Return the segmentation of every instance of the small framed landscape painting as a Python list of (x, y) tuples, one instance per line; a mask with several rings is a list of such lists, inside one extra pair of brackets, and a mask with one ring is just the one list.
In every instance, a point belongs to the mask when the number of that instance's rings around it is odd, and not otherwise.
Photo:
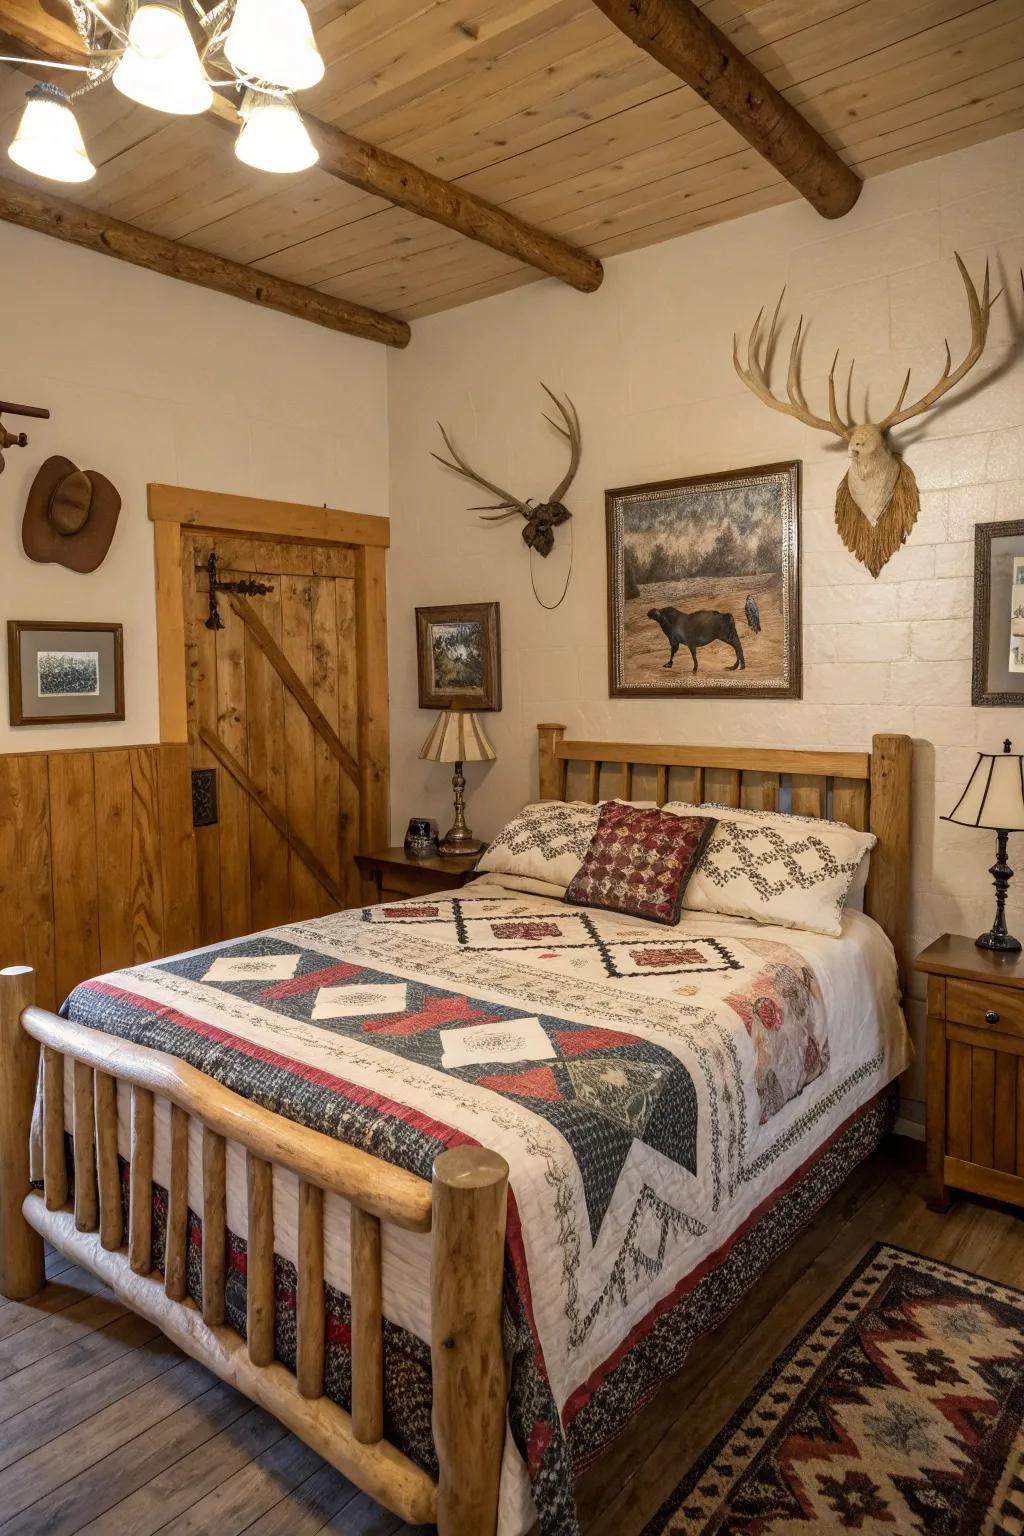
[(975, 525), (974, 621), (973, 636), (972, 704), (986, 706), (1024, 705), (1024, 519)]
[(419, 702), (420, 708), (495, 711), (501, 708), (500, 633), (499, 603), (485, 603), (421, 607), (416, 609)]
[(110, 624), (9, 620), (8, 625), (8, 671), (11, 726), (124, 720), (122, 625)]
[(801, 696), (799, 553), (800, 465), (796, 461), (606, 491), (611, 696), (676, 696), (793, 698)]

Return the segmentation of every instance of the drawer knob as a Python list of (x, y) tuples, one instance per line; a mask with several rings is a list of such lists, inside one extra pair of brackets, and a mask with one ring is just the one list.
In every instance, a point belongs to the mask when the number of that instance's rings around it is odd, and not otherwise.
[(992, 1009), (988, 1009), (985, 1014), (985, 1022), (990, 1025), (999, 1023), (1000, 1016), (998, 1012)]

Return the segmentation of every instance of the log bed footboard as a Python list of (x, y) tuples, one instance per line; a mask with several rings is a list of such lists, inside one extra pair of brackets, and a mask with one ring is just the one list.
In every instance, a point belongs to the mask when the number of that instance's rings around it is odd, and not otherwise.
[[(179, 1060), (32, 1007), (33, 972), (16, 966), (0, 974), (0, 1294), (24, 1300), (44, 1286), (43, 1239), (102, 1279), (127, 1306), (147, 1317), (181, 1348), (267, 1410), (358, 1486), (410, 1524), (438, 1523), (439, 1536), (494, 1536), (507, 1394), (501, 1332), (502, 1288), (508, 1167), (500, 1155), (469, 1145), (439, 1154), (431, 1182), (252, 1104)], [(382, 1221), (431, 1235), (431, 1343), (434, 1439), (439, 1463), (438, 1483), (383, 1437)], [(324, 1267), (323, 1192), (341, 1195), (351, 1207), (352, 1412), (324, 1396)], [(273, 1166), (298, 1175), (299, 1203), (296, 1373), (273, 1361)], [(245, 1147), (248, 1201), (246, 1339), (225, 1322), (226, 1238), (225, 1149), (229, 1139)], [(163, 1275), (152, 1270), (152, 1173), (155, 1098), (170, 1103), (171, 1133), (166, 1250)], [(202, 1124), (202, 1308), (185, 1295), (189, 1120)], [(131, 1085), (129, 1220), (124, 1232), (118, 1164), (116, 1082)], [(30, 1189), (30, 1138), (41, 1051), (43, 1191)], [(73, 1061), (74, 1187), (69, 1189), (65, 1153), (64, 1059)]]

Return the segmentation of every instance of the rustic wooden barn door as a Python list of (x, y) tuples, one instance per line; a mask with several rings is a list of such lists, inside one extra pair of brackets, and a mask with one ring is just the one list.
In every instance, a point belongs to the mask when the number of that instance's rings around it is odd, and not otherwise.
[[(196, 837), (200, 942), (210, 942), (358, 904), (363, 894), (354, 858), (358, 851), (360, 819), (360, 717), (357, 612), (358, 552), (345, 547), (182, 530), (181, 558), (185, 628), (188, 729), (193, 770), (206, 770), (196, 784)], [(264, 594), (217, 591), (220, 627), (212, 627), (208, 558), (215, 553), (217, 585), (256, 582), (270, 588)], [(214, 782), (216, 806), (203, 792)]]

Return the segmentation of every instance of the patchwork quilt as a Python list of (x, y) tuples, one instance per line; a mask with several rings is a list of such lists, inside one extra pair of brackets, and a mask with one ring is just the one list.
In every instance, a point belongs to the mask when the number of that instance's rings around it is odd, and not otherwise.
[[(846, 914), (843, 939), (762, 927), (738, 919), (686, 913), (679, 928), (659, 926), (477, 883), (457, 895), (372, 907), (295, 925), (89, 981), (64, 1006), (75, 1020), (176, 1055), (256, 1103), (428, 1178), (435, 1155), (445, 1147), (474, 1141), (500, 1151), (510, 1165), (505, 1318), (511, 1394), (500, 1531), (518, 1536), (538, 1512), (543, 1536), (573, 1536), (573, 1479), (684, 1359), (692, 1340), (719, 1318), (882, 1133), (884, 1088), (908, 1061), (891, 945), (863, 914)], [(389, 1371), (389, 1434), (431, 1468), (426, 1308), (388, 1308), (389, 1333), (410, 1335), (403, 1357), (418, 1369)], [(230, 1213), (234, 1315), (244, 1319), (244, 1223)], [(349, 1379), (342, 1370), (327, 1373), (332, 1394), (345, 1404)], [(334, 1294), (335, 1341), (344, 1344), (345, 1300)], [(288, 1363), (288, 1327), (280, 1325), (278, 1353)], [(287, 1264), (279, 1277), (279, 1304), (287, 1308)]]

